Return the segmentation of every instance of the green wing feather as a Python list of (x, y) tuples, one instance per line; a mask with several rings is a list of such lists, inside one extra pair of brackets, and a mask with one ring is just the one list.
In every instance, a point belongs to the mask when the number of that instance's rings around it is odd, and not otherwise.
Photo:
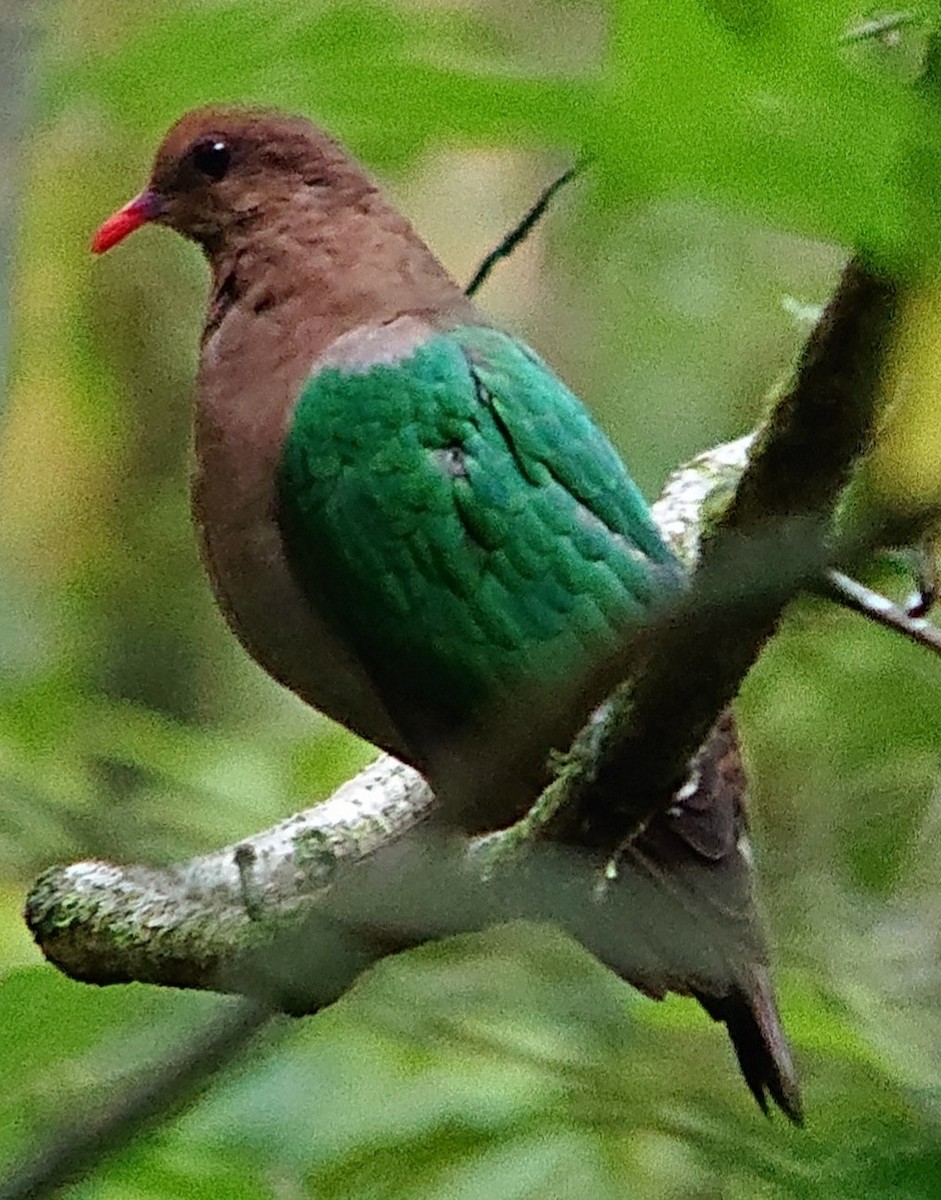
[(512, 689), (558, 680), (611, 647), (663, 591), (680, 580), (680, 569), (658, 534), (646, 504), (610, 443), (577, 399), (528, 348), (504, 333), (483, 327), (463, 327), (433, 336), (408, 358), (356, 372), (325, 368), (310, 379), (299, 401), (280, 464), (280, 518), (293, 570), (312, 602), (325, 611), (371, 672), (397, 716), (409, 705), (446, 730), (507, 697)]

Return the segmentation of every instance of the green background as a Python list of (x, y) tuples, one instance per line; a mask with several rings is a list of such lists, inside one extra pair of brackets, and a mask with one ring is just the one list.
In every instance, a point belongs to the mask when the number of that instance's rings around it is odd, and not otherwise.
[[(280, 691), (243, 657), (211, 605), (189, 526), (186, 489), (191, 383), (206, 277), (196, 251), (161, 230), (146, 230), (99, 262), (87, 253), (93, 228), (142, 185), (159, 135), (183, 109), (214, 99), (271, 102), (321, 119), (371, 165), (456, 275), (462, 280), (574, 153), (592, 151), (597, 162), (481, 295), (486, 309), (527, 336), (602, 418), (649, 496), (678, 461), (755, 425), (766, 389), (792, 359), (806, 330), (793, 308), (824, 301), (851, 244), (910, 274), (929, 262), (937, 239), (940, 124), (930, 97), (899, 82), (911, 69), (906, 45), (837, 46), (840, 33), (862, 14), (846, 0), (595, 2), (451, 0), (388, 3), (61, 0), (27, 14), (28, 126), (21, 137), (5, 424), (0, 461), (0, 1160), (12, 1162), (173, 1045), (227, 1000), (129, 987), (101, 991), (66, 981), (39, 960), (19, 917), (27, 884), (48, 863), (90, 857), (167, 863), (236, 839), (326, 795), (372, 752)], [(86, 1197), (450, 1197), (935, 1197), (941, 1193), (941, 662), (844, 612), (802, 601), (750, 677), (738, 706), (753, 778), (755, 839), (784, 1015), (806, 1086), (807, 1129), (760, 1117), (740, 1080), (723, 1034), (690, 1002), (646, 1002), (556, 933), (508, 928), (384, 962), (327, 1014), (276, 1028), (183, 1114), (89, 1176), (74, 1193)], [(917, 457), (921, 492), (932, 492), (941, 463), (933, 414), (941, 320), (926, 285), (907, 346), (921, 418), (888, 442), (883, 488)], [(906, 579), (882, 570), (876, 582), (902, 595)]]

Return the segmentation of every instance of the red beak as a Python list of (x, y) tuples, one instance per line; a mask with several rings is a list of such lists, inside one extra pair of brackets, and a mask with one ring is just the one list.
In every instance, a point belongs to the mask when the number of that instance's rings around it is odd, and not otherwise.
[(152, 220), (159, 214), (161, 206), (161, 198), (155, 191), (144, 190), (104, 222), (97, 231), (93, 239), (91, 247), (93, 253), (99, 254), (103, 253), (119, 243), (142, 225)]

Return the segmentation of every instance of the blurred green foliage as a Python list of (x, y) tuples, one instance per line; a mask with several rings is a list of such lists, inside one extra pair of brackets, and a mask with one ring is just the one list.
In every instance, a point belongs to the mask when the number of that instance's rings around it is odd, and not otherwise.
[[(0, 1153), (10, 1162), (228, 1001), (131, 987), (98, 992), (66, 981), (38, 961), (19, 919), (28, 879), (48, 862), (91, 855), (165, 862), (241, 836), (332, 790), (371, 752), (284, 695), (243, 657), (212, 608), (187, 519), (188, 405), (205, 274), (194, 250), (151, 230), (99, 263), (86, 254), (93, 227), (142, 183), (156, 139), (182, 109), (214, 99), (268, 101), (314, 114), (370, 161), (457, 275), (464, 278), (573, 151), (594, 151), (597, 166), (493, 280), (482, 302), (529, 337), (603, 417), (648, 493), (682, 458), (755, 424), (764, 392), (801, 341), (784, 299), (823, 300), (847, 245), (863, 244), (884, 261), (919, 271), (938, 233), (939, 116), (930, 94), (904, 85), (924, 24), (907, 27), (906, 37), (839, 45), (843, 30), (867, 15), (846, 0), (682, 0), (609, 4), (589, 0), (447, 1), (156, 0), (140, 7), (65, 0), (35, 11), (46, 26), (31, 71), (34, 122), (21, 143), (25, 176), (12, 303), (14, 359), (0, 469), (0, 882)], [(643, 1001), (562, 937), (513, 927), (423, 950), (383, 964), (326, 1015), (275, 1030), (195, 1106), (75, 1187), (83, 1197), (702, 1197), (936, 1197), (941, 1189), (941, 664), (853, 617), (809, 602), (798, 605), (744, 688), (740, 709), (753, 776), (756, 838), (785, 1016), (807, 1087), (808, 1130), (763, 1121), (752, 1107), (721, 1034), (690, 1003)], [(937, 391), (938, 306), (921, 313), (913, 337), (922, 395)], [(922, 460), (940, 462), (937, 430), (921, 413), (916, 442)], [(875, 582), (897, 592), (905, 581), (882, 573)]]

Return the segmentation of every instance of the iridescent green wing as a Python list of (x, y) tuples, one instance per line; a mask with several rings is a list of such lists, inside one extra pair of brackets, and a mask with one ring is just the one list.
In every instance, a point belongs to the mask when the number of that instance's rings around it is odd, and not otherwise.
[(664, 589), (677, 585), (680, 570), (656, 531), (647, 506), (610, 443), (575, 397), (529, 349), (508, 335), (484, 327), (464, 327), (433, 336), (405, 359), (354, 371), (325, 368), (308, 381), (286, 440), (280, 470), (280, 519), (293, 570), (312, 603), (324, 612), (367, 667), (394, 714), (411, 726), (415, 717), (447, 730), (526, 685), (557, 682), (616, 643)]

